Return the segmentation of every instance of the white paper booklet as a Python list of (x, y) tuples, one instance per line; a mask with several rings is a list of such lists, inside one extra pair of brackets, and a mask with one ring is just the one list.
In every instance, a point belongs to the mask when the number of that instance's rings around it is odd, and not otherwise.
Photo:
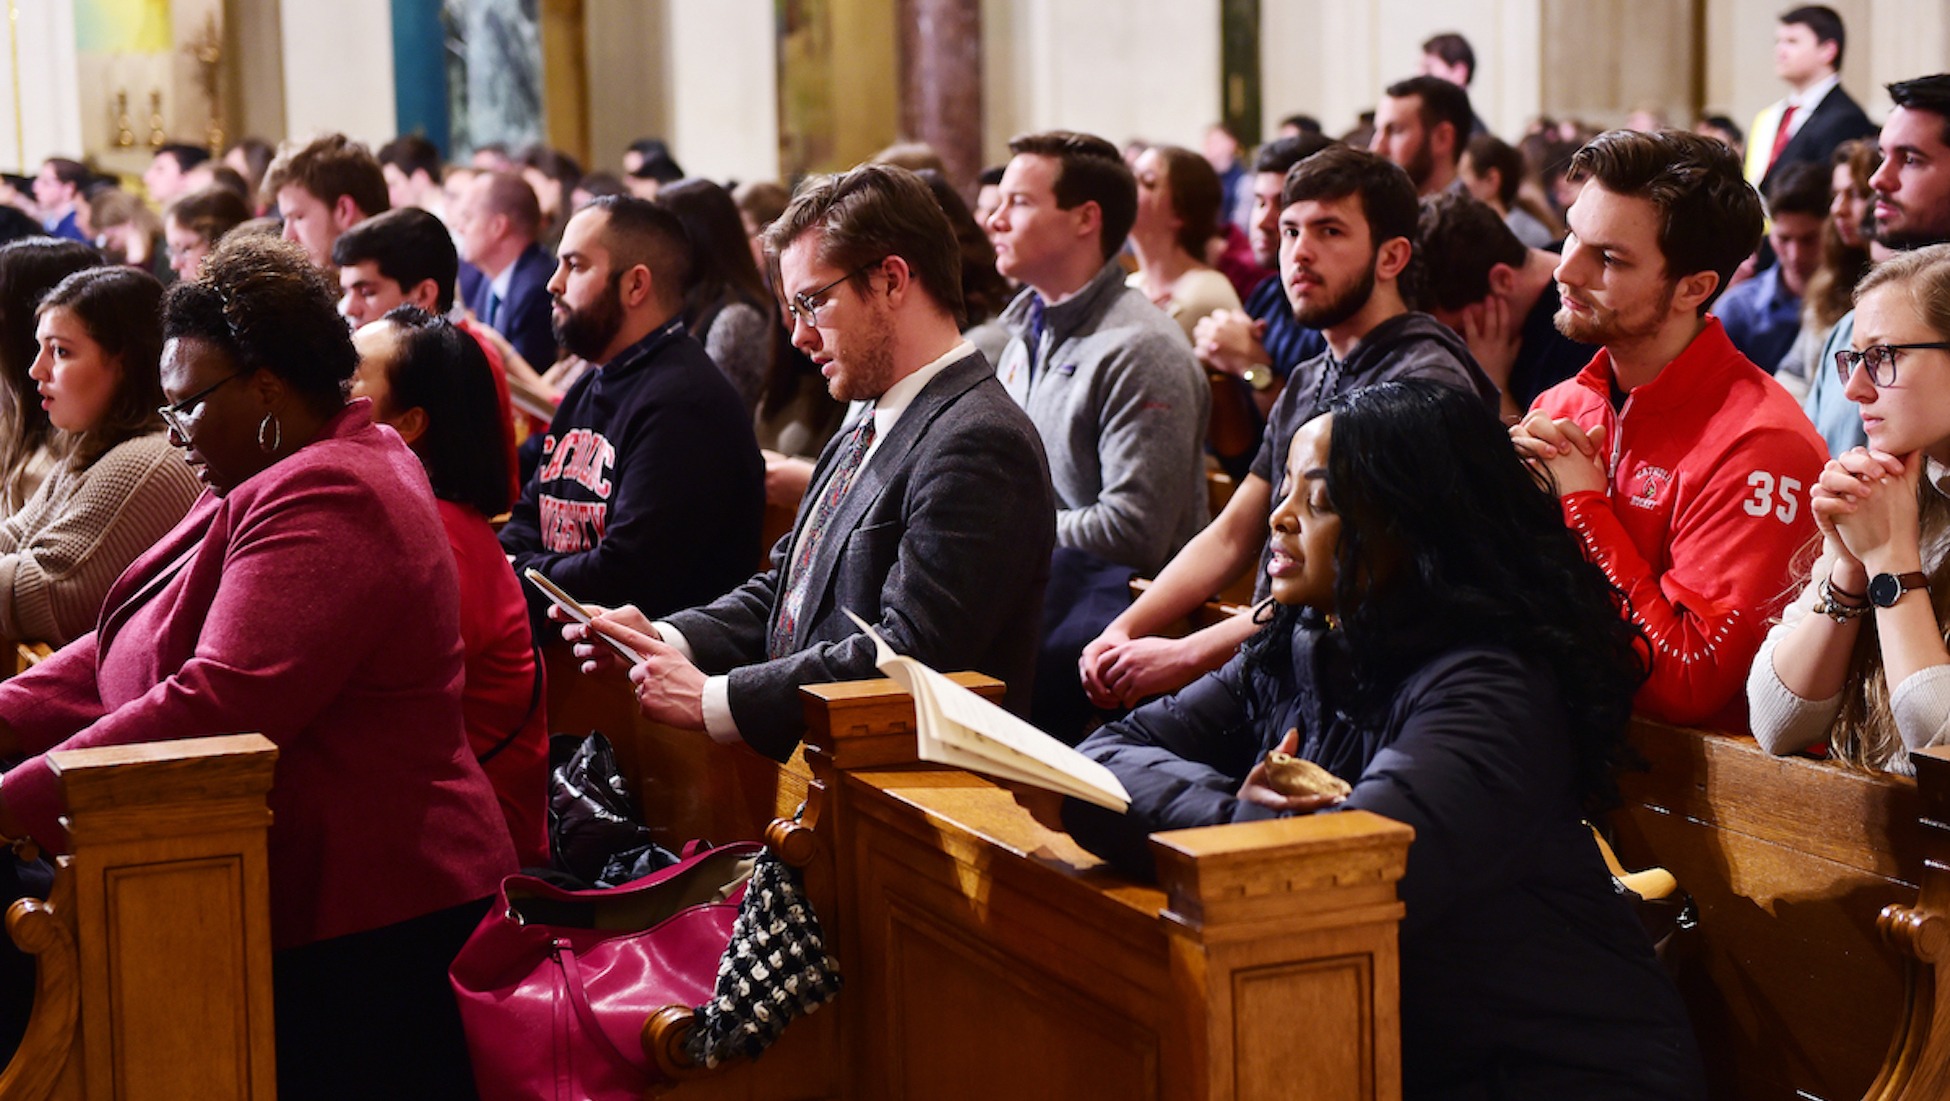
[(904, 688), (916, 700), (918, 755), (923, 761), (949, 765), (1057, 792), (1123, 813), (1129, 808), (1129, 793), (1107, 768), (913, 658), (896, 654), (868, 623), (847, 609), (844, 613), (875, 642), (877, 668)]

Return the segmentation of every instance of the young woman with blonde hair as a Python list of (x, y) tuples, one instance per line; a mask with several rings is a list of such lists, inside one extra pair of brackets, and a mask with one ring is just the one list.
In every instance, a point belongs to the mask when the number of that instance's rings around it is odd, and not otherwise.
[(1802, 591), (1759, 651), (1748, 684), (1752, 730), (1762, 745), (1781, 755), (1828, 741), (1835, 756), (1856, 767), (1911, 773), (1910, 752), (1950, 740), (1950, 654), (1943, 634), (1950, 608), (1950, 405), (1941, 397), (1950, 387), (1950, 244), (1899, 254), (1870, 272), (1857, 290), (1853, 347), (1822, 368), (1839, 371), (1862, 418), (1869, 445), (1850, 449), (1829, 462), (1808, 497), (1822, 536), (1821, 552)]

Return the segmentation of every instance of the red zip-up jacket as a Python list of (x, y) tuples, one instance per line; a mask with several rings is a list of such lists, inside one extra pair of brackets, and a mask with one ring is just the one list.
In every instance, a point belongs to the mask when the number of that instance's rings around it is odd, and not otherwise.
[(1562, 498), (1563, 513), (1590, 556), (1627, 597), (1630, 615), (1652, 642), (1652, 674), (1635, 701), (1640, 712), (1663, 721), (1744, 732), (1748, 725), (1742, 686), (1772, 617), (1792, 594), (1791, 565), (1817, 535), (1807, 495), (1828, 457), (1822, 439), (1786, 390), (1732, 347), (1719, 320), (1711, 319), (1685, 351), (1614, 410), (1610, 399), (1614, 368), (1603, 349), (1581, 373), (1541, 394), (1531, 409), (1572, 420), (1585, 429), (1604, 424), (1608, 449), (1608, 492), (1577, 492)]

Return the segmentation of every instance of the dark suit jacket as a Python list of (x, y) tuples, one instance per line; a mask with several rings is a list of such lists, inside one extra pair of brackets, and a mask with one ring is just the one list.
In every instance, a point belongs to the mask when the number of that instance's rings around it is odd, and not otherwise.
[[(1877, 135), (1880, 130), (1841, 86), (1837, 85), (1822, 99), (1799, 130), (1789, 139), (1780, 156), (1762, 179), (1760, 189), (1763, 195), (1784, 167), (1799, 163), (1826, 164), (1836, 147), (1845, 141)], [(1773, 135), (1749, 135), (1749, 141), (1773, 142)]]
[(729, 705), (742, 735), (755, 749), (782, 760), (790, 754), (805, 730), (800, 685), (876, 677), (873, 643), (839, 612), (846, 607), (873, 623), (892, 648), (943, 671), (975, 669), (1006, 681), (1010, 710), (1026, 714), (1055, 530), (1055, 504), (1041, 439), (1025, 413), (1008, 396), (979, 352), (946, 366), (917, 396), (856, 477), (812, 563), (804, 614), (790, 655), (767, 661), (766, 640), (783, 590), (783, 568), (850, 432), (836, 433), (820, 457), (793, 531), (774, 545), (771, 568), (709, 605), (666, 617), (688, 640), (698, 667), (709, 674), (729, 674)]
[[(550, 325), (550, 296), (546, 287), (556, 267), (556, 260), (538, 244), (532, 244), (515, 260), (508, 298), (502, 305), (499, 322), (494, 326), (538, 372), (546, 371), (557, 359), (557, 349)], [(493, 282), (483, 272), (470, 289), (463, 283), (464, 304), (485, 324), (489, 321), (488, 304)]]

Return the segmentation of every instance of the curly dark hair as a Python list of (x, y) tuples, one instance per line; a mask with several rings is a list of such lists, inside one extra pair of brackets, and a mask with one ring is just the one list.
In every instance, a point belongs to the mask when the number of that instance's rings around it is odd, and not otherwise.
[[(1371, 714), (1385, 707), (1403, 679), (1436, 655), (1463, 645), (1504, 646), (1553, 676), (1573, 741), (1576, 792), (1591, 814), (1616, 803), (1616, 768), (1637, 761), (1624, 739), (1634, 696), (1649, 672), (1644, 634), (1624, 615), (1620, 596), (1566, 527), (1554, 491), (1516, 456), (1503, 427), (1468, 393), (1428, 380), (1402, 380), (1358, 389), (1333, 402), (1326, 491), (1342, 522), (1334, 606), (1355, 665), (1357, 710)], [(1290, 661), (1290, 639), (1300, 607), (1282, 607), (1249, 645), (1257, 663)]]
[(164, 300), (163, 331), (164, 339), (200, 339), (224, 350), (242, 371), (267, 370), (281, 379), (320, 415), (328, 415), (344, 405), (345, 387), (359, 359), (346, 324), (336, 311), (337, 289), (297, 244), (266, 236), (234, 234), (225, 238), (206, 259), (200, 278), (173, 286)]

